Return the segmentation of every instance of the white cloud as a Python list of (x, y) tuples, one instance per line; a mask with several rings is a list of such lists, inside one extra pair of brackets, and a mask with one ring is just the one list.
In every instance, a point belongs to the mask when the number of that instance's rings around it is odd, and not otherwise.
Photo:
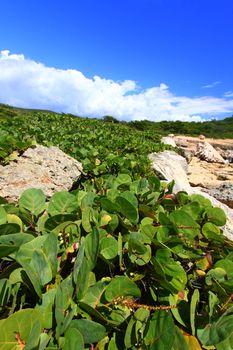
[(216, 81), (214, 82), (210, 83), (212, 84), (208, 84), (201, 87), (203, 88), (213, 88), (218, 85), (221, 84), (221, 81)]
[(225, 92), (224, 96), (227, 97), (233, 97), (233, 91), (229, 91)]
[(87, 78), (79, 70), (67, 70), (52, 68), (28, 59), (24, 55), (10, 54), (9, 50), (5, 50), (0, 53), (0, 102), (22, 107), (48, 109), (85, 116), (95, 116), (111, 115), (120, 119), (129, 120), (136, 120), (145, 119), (157, 121), (162, 120), (177, 120), (198, 121), (205, 115), (216, 115), (222, 113), (228, 113), (233, 111), (233, 99), (225, 98), (219, 98), (206, 96), (193, 98), (182, 96), (177, 96), (171, 92), (166, 84), (162, 83), (158, 86), (152, 87), (143, 91), (139, 91), (136, 83), (130, 80), (119, 82), (95, 76), (91, 79)]

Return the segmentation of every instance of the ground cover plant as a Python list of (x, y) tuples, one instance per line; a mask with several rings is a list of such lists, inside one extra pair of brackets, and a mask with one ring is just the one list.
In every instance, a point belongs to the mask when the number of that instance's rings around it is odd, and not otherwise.
[(1, 261), (0, 300), (1, 309), (0, 332), (0, 349), (22, 348), (29, 349), (201, 349), (201, 345), (219, 349), (232, 349), (233, 322), (231, 297), (233, 282), (233, 245), (222, 237), (220, 226), (225, 225), (225, 214), (221, 209), (213, 208), (208, 200), (198, 195), (189, 196), (181, 192), (175, 197), (171, 195), (172, 185), (163, 185), (155, 176), (133, 181), (128, 174), (107, 177), (98, 190), (94, 185), (91, 192), (89, 183), (87, 189), (55, 193), (48, 202), (42, 191), (37, 189), (26, 190), (21, 196), (17, 205), (7, 203), (2, 199), (0, 218), (1, 223), (0, 250)]
[(233, 349), (233, 243), (223, 237), (222, 228), (226, 221), (225, 213), (220, 208), (213, 208), (209, 200), (199, 195), (188, 196), (184, 191), (173, 195), (173, 183), (163, 183), (151, 173), (147, 157), (148, 153), (165, 149), (160, 143), (158, 134), (148, 131), (137, 131), (124, 124), (115, 123), (110, 120), (103, 121), (83, 119), (65, 115), (36, 112), (33, 118), (25, 117), (3, 118), (0, 129), (1, 137), (0, 148), (2, 153), (0, 161), (4, 164), (35, 142), (56, 145), (84, 163), (84, 174), (81, 180), (71, 192), (57, 192), (48, 200), (40, 189), (27, 189), (15, 205), (0, 197), (0, 350), (21, 349), (29, 350), (58, 349), (88, 349), (113, 350), (117, 349), (186, 350), (210, 349), (225, 350)]

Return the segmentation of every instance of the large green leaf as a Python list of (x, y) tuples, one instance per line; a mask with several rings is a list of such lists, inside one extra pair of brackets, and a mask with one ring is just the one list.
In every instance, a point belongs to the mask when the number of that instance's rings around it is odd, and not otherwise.
[(175, 325), (172, 317), (170, 312), (162, 311), (158, 311), (153, 314), (152, 318), (148, 322), (148, 328), (146, 333), (144, 337), (144, 340), (148, 350), (172, 350), (175, 339)]
[[(41, 322), (42, 316), (40, 312), (36, 310), (28, 308), (30, 309), (21, 310), (16, 312), (12, 315), (7, 318), (0, 321), (0, 350), (8, 350), (17, 349), (17, 345), (19, 348), (20, 342), (26, 344), (32, 332), (34, 326), (38, 321)], [(39, 327), (41, 332), (42, 328), (41, 323)]]
[(195, 324), (196, 316), (197, 312), (196, 311), (200, 298), (200, 294), (198, 289), (195, 289), (192, 296), (191, 300), (190, 309), (190, 323), (192, 331), (192, 335), (195, 336), (196, 330)]
[(232, 307), (226, 311), (217, 321), (207, 325), (204, 329), (198, 329), (197, 332), (198, 337), (204, 346), (216, 345), (225, 341), (233, 334), (233, 307)]
[(159, 249), (156, 254), (156, 257), (152, 259), (155, 274), (159, 276), (159, 282), (164, 288), (173, 293), (176, 293), (182, 290), (184, 290), (187, 282), (187, 276), (183, 268), (179, 262), (174, 260), (170, 255), (171, 255), (170, 251), (166, 249)]
[(22, 245), (33, 240), (34, 238), (32, 235), (24, 233), (14, 233), (16, 234), (11, 234), (0, 236), (0, 258), (8, 256), (13, 253), (18, 251)]
[(63, 347), (61, 348), (64, 350), (84, 350), (84, 341), (82, 335), (77, 328), (69, 328), (65, 334), (65, 342)]
[(42, 190), (38, 189), (26, 189), (21, 195), (19, 201), (19, 205), (20, 209), (24, 209), (28, 210), (31, 214), (37, 216), (42, 213), (45, 209), (45, 199), (46, 199), (45, 195)]
[(222, 226), (226, 224), (226, 215), (224, 211), (220, 208), (206, 208), (205, 212), (207, 217), (209, 221), (218, 226)]
[(99, 251), (99, 233), (97, 229), (95, 228), (94, 228), (91, 233), (88, 234), (85, 239), (85, 254), (91, 271), (94, 267), (95, 267)]
[(79, 330), (83, 337), (84, 341), (85, 344), (89, 344), (98, 342), (99, 341), (105, 336), (106, 332), (106, 331), (105, 327), (98, 323), (91, 320), (83, 319), (78, 319), (80, 320), (75, 320), (71, 321), (69, 328), (69, 329), (74, 328)]
[(48, 213), (52, 216), (66, 214), (76, 213), (78, 209), (78, 202), (76, 196), (68, 192), (64, 191), (60, 192), (56, 192), (51, 198), (49, 202), (48, 209)]
[(96, 308), (100, 303), (101, 298), (109, 282), (104, 280), (102, 282), (101, 280), (89, 287), (81, 301), (82, 302), (89, 305), (93, 308)]
[(111, 236), (107, 236), (109, 237), (103, 237), (100, 242), (100, 253), (105, 259), (109, 260), (115, 258), (118, 254), (118, 244), (117, 240), (113, 237)]
[(118, 196), (116, 199), (116, 203), (118, 204), (121, 214), (123, 215), (133, 223), (137, 224), (139, 218), (138, 214), (137, 201), (135, 196), (129, 192), (127, 192), (123, 194), (125, 195)]
[(183, 236), (188, 238), (186, 239), (193, 239), (197, 236), (199, 235), (200, 229), (198, 224), (193, 218), (193, 217), (188, 214), (185, 210), (181, 209), (173, 211), (169, 216), (169, 219), (173, 222), (179, 233), (185, 235)]
[(10, 298), (12, 289), (12, 286), (9, 280), (4, 278), (2, 279), (0, 279), (0, 310), (2, 311), (7, 304)]
[(7, 214), (4, 208), (2, 207), (0, 207), (0, 225), (5, 224), (7, 221)]
[(135, 283), (127, 277), (125, 276), (118, 276), (114, 277), (106, 288), (105, 293), (106, 300), (110, 302), (115, 298), (130, 296), (128, 297), (135, 297), (137, 298), (141, 296), (141, 294), (140, 290)]
[(14, 223), (8, 223), (0, 225), (0, 237), (5, 235), (15, 234), (21, 232), (21, 228), (18, 224)]

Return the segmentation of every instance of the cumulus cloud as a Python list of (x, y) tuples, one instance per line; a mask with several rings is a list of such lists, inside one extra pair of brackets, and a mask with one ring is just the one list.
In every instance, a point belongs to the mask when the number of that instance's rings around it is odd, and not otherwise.
[(155, 86), (142, 91), (139, 90), (135, 81), (129, 80), (118, 82), (97, 76), (90, 79), (84, 76), (80, 71), (68, 69), (68, 70), (53, 68), (26, 58), (22, 55), (14, 54), (10, 54), (9, 50), (0, 51), (0, 102), (21, 107), (47, 109), (84, 116), (97, 116), (111, 115), (123, 120), (140, 120), (145, 119), (157, 121), (162, 120), (178, 120), (195, 121), (202, 120), (203, 115), (216, 115), (222, 113), (228, 113), (233, 111), (233, 99), (228, 97), (220, 98), (212, 97), (208, 96), (192, 98), (184, 96), (177, 96), (171, 92), (166, 84), (162, 83), (158, 86)]

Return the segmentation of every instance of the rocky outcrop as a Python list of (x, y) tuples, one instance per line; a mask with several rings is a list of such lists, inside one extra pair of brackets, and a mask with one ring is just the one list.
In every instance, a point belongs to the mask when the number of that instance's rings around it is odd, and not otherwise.
[(218, 151), (216, 151), (212, 145), (207, 142), (201, 142), (197, 144), (197, 146), (195, 156), (202, 160), (213, 163), (225, 163), (225, 161)]
[(163, 152), (150, 154), (149, 157), (152, 163), (152, 168), (161, 180), (172, 181), (174, 178), (175, 182), (174, 191), (176, 192), (184, 190), (185, 191), (189, 191), (190, 187), (188, 180), (187, 175), (188, 166), (185, 158), (172, 151), (165, 151)]
[(38, 144), (36, 147), (27, 149), (22, 155), (8, 165), (4, 166), (0, 166), (0, 195), (10, 201), (17, 201), (20, 195), (25, 189), (32, 188), (41, 188), (47, 196), (51, 196), (55, 191), (67, 190), (71, 189), (73, 183), (77, 181), (82, 171), (82, 164), (66, 154), (56, 147), (52, 147), (48, 148)]
[(189, 181), (192, 186), (200, 186), (204, 188), (209, 188), (221, 186), (225, 181), (232, 182), (233, 184), (233, 164), (229, 164), (227, 163), (223, 164), (215, 163), (210, 163), (201, 160), (194, 156), (189, 164), (188, 171), (188, 177)]
[(195, 188), (191, 187), (188, 180), (187, 173), (188, 165), (186, 161), (183, 157), (176, 154), (175, 152), (166, 151), (159, 153), (155, 154), (155, 153), (149, 155), (149, 158), (152, 162), (152, 167), (158, 176), (163, 180), (170, 181), (174, 180), (175, 182), (174, 192), (183, 191), (187, 192), (189, 194), (200, 194), (206, 197), (211, 201), (212, 205), (222, 208), (225, 212), (227, 216), (227, 223), (223, 229), (223, 234), (230, 239), (233, 240), (233, 210), (210, 195), (208, 193), (202, 192), (200, 188)]
[(175, 147), (176, 147), (176, 144), (173, 137), (172, 136), (168, 136), (166, 137), (162, 137), (161, 139), (161, 143)]

